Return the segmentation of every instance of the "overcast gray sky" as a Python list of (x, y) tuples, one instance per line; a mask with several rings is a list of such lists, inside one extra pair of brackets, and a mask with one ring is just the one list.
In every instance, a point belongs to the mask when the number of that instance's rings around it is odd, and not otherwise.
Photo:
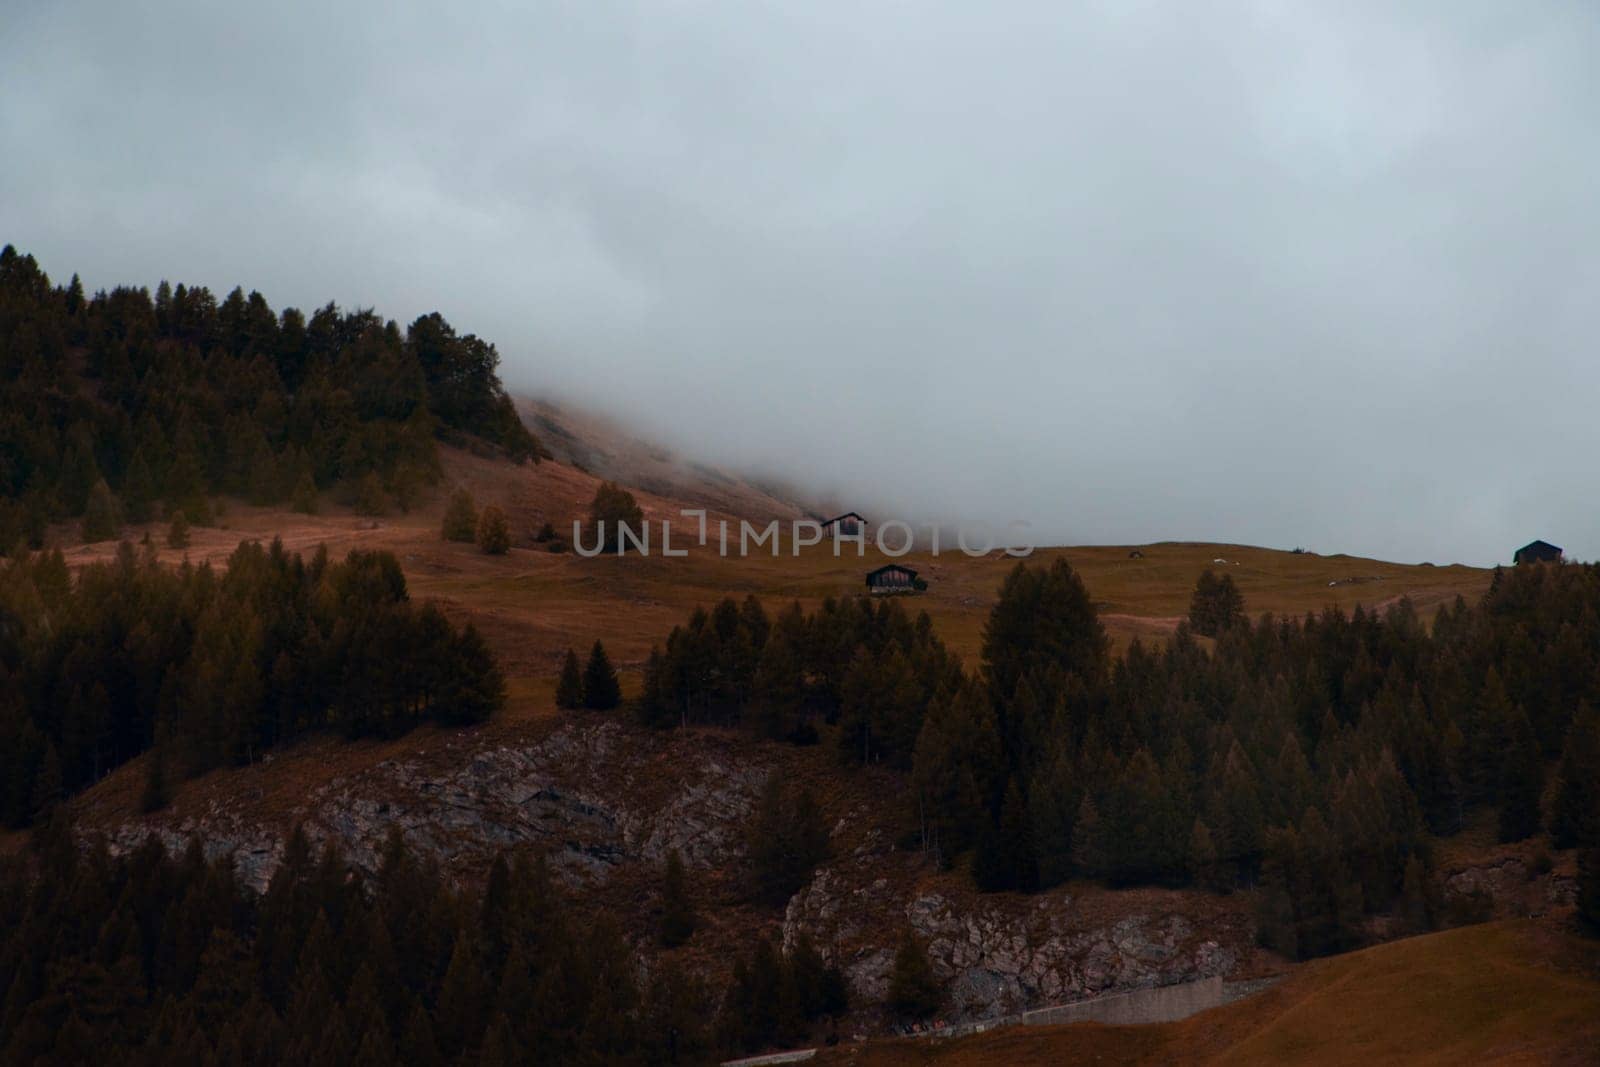
[(1600, 11), (1590, 2), (976, 3), (697, 2), (219, 4), (6, 0), (0, 19), (0, 236), (92, 288), (161, 279), (260, 289), (274, 305), (361, 304), (404, 322), (428, 309), (497, 342), (511, 385), (594, 402), (705, 459), (774, 470), (918, 517), (1030, 519), (1041, 543), (1216, 539), (1416, 560), (1494, 562), (1537, 535), (1587, 559), (1600, 556), (1595, 470), (1600, 451)]

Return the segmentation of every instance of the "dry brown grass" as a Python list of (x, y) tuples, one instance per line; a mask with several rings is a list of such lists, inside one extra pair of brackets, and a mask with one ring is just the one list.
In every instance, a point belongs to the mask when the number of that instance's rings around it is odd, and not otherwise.
[(1175, 1023), (1144, 1026), (1078, 1025), (1014, 1029), (947, 1042), (904, 1039), (833, 1051), (817, 1062), (882, 1067), (1116, 1063), (1121, 1064), (1507, 1064), (1596, 1063), (1600, 1053), (1600, 948), (1580, 942), (1556, 921), (1521, 921), (1490, 924), (1413, 938), (1303, 965), (1283, 982), (1261, 994)]
[[(774, 608), (792, 599), (811, 609), (825, 597), (859, 594), (865, 572), (889, 560), (870, 547), (862, 557), (821, 545), (794, 557), (785, 538), (782, 556), (719, 557), (715, 545), (691, 548), (687, 558), (585, 558), (532, 545), (532, 534), (547, 520), (569, 538), (573, 519), (585, 514), (599, 479), (575, 467), (554, 462), (520, 468), (445, 448), (446, 481), (414, 512), (371, 521), (332, 506), (316, 517), (232, 504), (218, 528), (196, 529), (187, 551), (161, 549), (161, 558), (223, 561), (240, 540), (280, 537), (290, 549), (309, 552), (324, 543), (335, 556), (357, 547), (390, 549), (401, 559), (414, 597), (438, 600), (455, 618), (475, 620), (495, 649), (511, 678), (510, 715), (521, 717), (550, 714), (554, 677), (567, 647), (582, 650), (602, 638), (622, 671), (625, 692), (633, 692), (647, 651), (697, 606), (754, 593)], [(1343, 556), (1323, 556), (1209, 543), (1162, 543), (1141, 547), (1145, 558), (1129, 559), (1130, 546), (1049, 548), (1034, 552), (1030, 566), (1064, 556), (1084, 578), (1116, 648), (1134, 639), (1162, 641), (1186, 612), (1193, 582), (1206, 567), (1228, 572), (1239, 584), (1250, 612), (1311, 612), (1326, 606), (1382, 605), (1407, 595), (1426, 613), (1460, 595), (1476, 597), (1487, 588), (1491, 572), (1479, 568), (1410, 566)], [(930, 581), (928, 593), (906, 601), (909, 608), (928, 611), (943, 639), (971, 665), (978, 661), (983, 625), (999, 585), (1016, 561), (998, 552), (976, 559), (950, 548), (936, 557), (917, 551), (902, 560)], [(506, 556), (486, 557), (471, 545), (442, 542), (437, 533), (447, 491), (458, 485), (471, 489), (480, 504), (497, 503), (511, 516), (514, 548)], [(637, 492), (659, 545), (659, 520), (676, 520), (675, 547), (686, 544), (687, 522), (676, 514), (684, 501)], [(107, 557), (115, 545), (75, 545), (76, 530), (57, 530), (71, 564)], [(774, 517), (774, 498), (753, 491), (727, 497), (748, 516)], [(164, 544), (165, 527), (150, 526), (152, 541)], [(145, 529), (131, 529), (126, 536), (136, 541)], [(737, 515), (728, 517), (737, 543)]]

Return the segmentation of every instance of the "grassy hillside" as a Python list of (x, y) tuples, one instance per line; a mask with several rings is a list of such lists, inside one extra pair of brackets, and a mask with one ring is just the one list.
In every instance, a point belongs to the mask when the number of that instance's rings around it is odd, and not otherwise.
[(1421, 1063), (1593, 1063), (1600, 1048), (1600, 968), (1595, 946), (1581, 944), (1554, 924), (1523, 920), (1471, 927), (1409, 939), (1304, 965), (1269, 991), (1176, 1023), (1134, 1027), (1082, 1024), (1063, 1027), (1020, 1028), (943, 1043), (903, 1039), (830, 1054), (818, 1062), (881, 1067), (1106, 1063), (1280, 1064)]
[[(599, 477), (561, 462), (518, 467), (443, 447), (445, 482), (411, 512), (372, 520), (329, 505), (318, 517), (234, 504), (217, 528), (196, 528), (186, 552), (163, 549), (163, 558), (222, 561), (241, 539), (281, 537), (289, 548), (308, 552), (324, 542), (335, 556), (353, 547), (384, 547), (398, 554), (414, 597), (441, 600), (452, 615), (478, 621), (511, 679), (511, 715), (519, 717), (550, 712), (554, 681), (564, 649), (604, 640), (623, 673), (625, 690), (637, 684), (637, 672), (649, 650), (695, 607), (752, 593), (775, 604), (796, 598), (809, 608), (829, 596), (857, 595), (867, 571), (889, 560), (870, 546), (859, 558), (847, 544), (840, 558), (825, 544), (792, 556), (786, 532), (781, 556), (719, 557), (714, 543), (683, 558), (583, 557), (548, 552), (531, 543), (532, 533), (547, 520), (568, 537), (574, 517), (585, 516)], [(1488, 587), (1491, 571), (1472, 567), (1403, 565), (1340, 555), (1325, 556), (1232, 545), (1186, 542), (1141, 546), (1143, 558), (1130, 558), (1131, 546), (1045, 548), (1034, 552), (1032, 564), (1063, 556), (1082, 574), (1108, 631), (1119, 649), (1135, 636), (1148, 641), (1164, 639), (1186, 613), (1194, 581), (1205, 568), (1228, 571), (1242, 590), (1248, 612), (1302, 613), (1333, 605), (1383, 605), (1408, 595), (1424, 614), (1460, 595), (1475, 599)], [(975, 559), (950, 548), (936, 558), (921, 550), (901, 559), (929, 581), (929, 590), (908, 605), (929, 612), (942, 639), (971, 665), (979, 659), (982, 627), (1001, 580), (1017, 561), (998, 552)], [(499, 503), (511, 516), (514, 548), (507, 556), (485, 557), (474, 546), (440, 541), (439, 524), (448, 487), (466, 485), (481, 504)], [(675, 521), (674, 548), (686, 546), (689, 522), (677, 510), (705, 504), (638, 490), (637, 494), (658, 539), (660, 519)], [(753, 491), (729, 497), (730, 513), (712, 511), (737, 530), (738, 516), (774, 517), (773, 499)], [(75, 526), (54, 531), (72, 564), (110, 555), (115, 544), (78, 545)], [(165, 527), (150, 525), (152, 540), (162, 545)], [(130, 527), (123, 535), (137, 540), (145, 528)]]

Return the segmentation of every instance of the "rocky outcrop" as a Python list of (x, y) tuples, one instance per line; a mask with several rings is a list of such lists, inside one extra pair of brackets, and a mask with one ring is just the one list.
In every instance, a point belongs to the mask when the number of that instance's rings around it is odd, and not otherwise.
[[(675, 849), (690, 867), (719, 866), (734, 860), (743, 848), (742, 832), (766, 773), (759, 766), (735, 765), (707, 754), (674, 761), (672, 775), (630, 789), (629, 785), (659, 753), (633, 742), (615, 723), (567, 726), (532, 744), (462, 752), (460, 764), (440, 757), (385, 761), (355, 775), (335, 779), (312, 793), (293, 815), (316, 847), (331, 839), (357, 867), (374, 871), (390, 828), (398, 828), (408, 845), (452, 870), (477, 870), (503, 849), (531, 845), (541, 847), (558, 873), (573, 883), (606, 878), (617, 866), (634, 861), (658, 865)], [(288, 825), (264, 826), (250, 815), (248, 800), (235, 805), (217, 802), (199, 817), (142, 819), (119, 826), (108, 836), (114, 852), (132, 849), (153, 833), (179, 852), (198, 836), (209, 859), (231, 854), (244, 884), (263, 891), (280, 861)]]
[(847, 869), (825, 868), (789, 903), (783, 928), (786, 944), (805, 936), (844, 968), (857, 995), (870, 1002), (883, 999), (888, 991), (897, 935), (906, 925), (926, 944), (933, 969), (945, 983), (953, 1020), (993, 1016), (1109, 992), (1160, 986), (1231, 973), (1240, 959), (1239, 940), (1250, 936), (1244, 923), (1226, 930), (1227, 945), (1177, 911), (1132, 913), (1105, 924), (1087, 921), (1068, 892), (1055, 891), (1019, 904), (1015, 898), (966, 895), (959, 901), (939, 891), (898, 890), (884, 878), (852, 884)]
[[(288, 806), (247, 789), (209, 801), (202, 813), (183, 809), (122, 823), (109, 836), (114, 851), (134, 849), (151, 833), (179, 852), (198, 839), (209, 858), (231, 856), (243, 883), (263, 891), (281, 862), (285, 838), (298, 822), (316, 847), (332, 841), (358, 868), (376, 870), (387, 835), (397, 829), (411, 848), (466, 878), (481, 872), (502, 849), (532, 846), (547, 855), (553, 870), (576, 888), (615, 883), (626, 895), (631, 879), (647, 869), (652, 880), (668, 852), (677, 850), (691, 868), (739, 871), (750, 816), (769, 772), (768, 753), (733, 748), (715, 737), (647, 732), (607, 721), (569, 723), (527, 743), (486, 745), (458, 736), (335, 777)], [(951, 1019), (982, 1018), (1103, 993), (1152, 987), (1231, 973), (1250, 942), (1249, 923), (1183, 914), (1184, 895), (1165, 891), (1119, 897), (1109, 909), (1102, 889), (1098, 909), (1085, 909), (1073, 894), (1059, 890), (1031, 898), (979, 895), (956, 875), (939, 875), (893, 844), (889, 807), (859, 795), (832, 827), (834, 856), (787, 905), (782, 936), (791, 945), (804, 935), (847, 972), (857, 1003), (872, 1005), (886, 996), (899, 931), (908, 926), (927, 944), (936, 973), (947, 983)]]
[(1476, 901), (1481, 910), (1476, 919), (1541, 915), (1552, 909), (1572, 906), (1577, 900), (1576, 880), (1569, 870), (1553, 866), (1548, 856), (1542, 864), (1531, 863), (1520, 853), (1484, 859), (1479, 862), (1442, 872), (1439, 879), (1447, 906), (1471, 908), (1466, 902)]

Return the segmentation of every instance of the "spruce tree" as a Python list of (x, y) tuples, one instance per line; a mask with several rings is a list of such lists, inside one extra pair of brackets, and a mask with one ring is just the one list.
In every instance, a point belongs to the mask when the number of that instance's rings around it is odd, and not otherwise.
[(685, 870), (680, 854), (674, 849), (667, 856), (662, 885), (662, 909), (658, 929), (659, 940), (666, 947), (677, 947), (687, 941), (694, 931), (697, 922), (687, 888)]
[(382, 516), (388, 513), (390, 506), (389, 496), (385, 490), (382, 481), (375, 471), (369, 471), (357, 482), (354, 500), (354, 506), (357, 514), (368, 516)]
[(1567, 732), (1557, 772), (1558, 777), (1549, 824), (1554, 845), (1558, 849), (1600, 845), (1600, 715), (1584, 703), (1579, 708)]
[(1423, 933), (1432, 927), (1429, 919), (1425, 872), (1423, 865), (1419, 857), (1414, 854), (1408, 858), (1404, 871), (1399, 908), (1399, 916), (1404, 927), (1410, 934)]
[(187, 514), (180, 509), (173, 516), (166, 539), (167, 547), (179, 549), (187, 548), (190, 543), (190, 524)]
[(82, 523), (82, 535), (85, 542), (92, 543), (111, 540), (117, 537), (121, 529), (122, 513), (120, 504), (103, 478), (95, 483), (89, 494)]
[(584, 690), (582, 674), (575, 651), (569, 648), (565, 657), (557, 686), (555, 699), (558, 707), (564, 709), (576, 709), (584, 706)]
[(1204, 821), (1197, 817), (1192, 826), (1188, 849), (1188, 865), (1189, 877), (1196, 886), (1212, 892), (1225, 893), (1231, 890), (1232, 886), (1219, 859), (1211, 833)]
[(1014, 890), (1031, 893), (1038, 885), (1037, 859), (1026, 807), (1016, 780), (1012, 779), (1007, 785), (997, 826), (980, 841), (973, 869), (974, 878), (981, 890), (988, 891)]
[(1500, 842), (1520, 841), (1537, 832), (1540, 824), (1540, 802), (1543, 786), (1543, 762), (1537, 740), (1524, 709), (1519, 705), (1514, 709), (1509, 725), (1509, 747), (1503, 754), (1499, 789), (1500, 807), (1498, 831)]
[(143, 523), (149, 521), (153, 514), (156, 495), (154, 480), (142, 447), (136, 448), (123, 475), (121, 495), (127, 519), (133, 523)]
[(508, 553), (510, 546), (510, 531), (507, 517), (502, 509), (494, 505), (488, 505), (482, 511), (479, 518), (476, 534), (477, 545), (483, 553), (493, 555), (502, 555)]
[(314, 515), (319, 512), (319, 498), (316, 484), (311, 472), (307, 469), (301, 471), (293, 489), (291, 502), (292, 510), (299, 514)]
[(478, 511), (471, 493), (463, 488), (455, 491), (451, 496), (442, 520), (441, 535), (444, 540), (454, 542), (472, 542), (475, 538), (478, 525)]
[(583, 703), (585, 707), (594, 710), (610, 710), (619, 704), (621, 696), (617, 676), (600, 641), (595, 640), (583, 674)]
[(1213, 638), (1244, 621), (1244, 600), (1230, 574), (1224, 574), (1220, 579), (1208, 568), (1202, 572), (1193, 590), (1188, 619), (1194, 632)]
[(1589, 936), (1600, 938), (1600, 846), (1588, 846), (1580, 852), (1578, 860), (1578, 917), (1580, 926)]
[(925, 1018), (938, 1009), (942, 1000), (942, 989), (935, 975), (925, 947), (909, 928), (902, 932), (891, 972), (887, 1003), (890, 1009), (899, 1015), (916, 1018)]
[(140, 803), (140, 810), (145, 813), (151, 813), (165, 808), (170, 802), (170, 787), (164, 747), (158, 744), (150, 752), (147, 758), (145, 780)]

